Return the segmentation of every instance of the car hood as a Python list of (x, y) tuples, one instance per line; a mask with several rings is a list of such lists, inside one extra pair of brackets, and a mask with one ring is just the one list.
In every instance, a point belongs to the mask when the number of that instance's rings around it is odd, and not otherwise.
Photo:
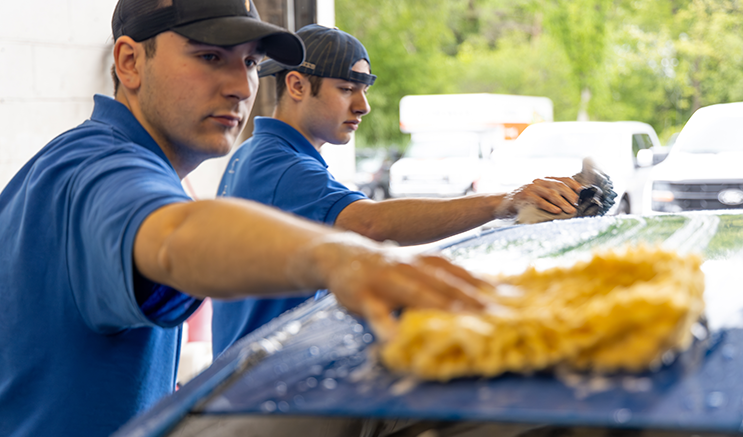
[(743, 179), (743, 152), (732, 152), (712, 154), (694, 154), (677, 151), (670, 154), (667, 159), (654, 168), (651, 178), (653, 180), (677, 181), (688, 180), (738, 180)]

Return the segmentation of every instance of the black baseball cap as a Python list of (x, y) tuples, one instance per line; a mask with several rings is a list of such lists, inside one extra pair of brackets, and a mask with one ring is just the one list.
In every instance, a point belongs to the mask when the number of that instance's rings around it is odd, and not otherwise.
[(299, 29), (296, 33), (304, 42), (306, 49), (306, 55), (304, 61), (299, 66), (289, 65), (274, 57), (259, 64), (259, 77), (274, 75), (284, 70), (290, 70), (317, 76), (347, 80), (361, 83), (372, 86), (376, 79), (375, 75), (352, 71), (352, 67), (360, 60), (366, 60), (371, 70), (371, 63), (366, 50), (359, 40), (344, 31), (315, 24), (311, 24)]
[(220, 46), (230, 46), (260, 40), (267, 56), (292, 66), (301, 64), (304, 56), (304, 46), (300, 38), (285, 29), (269, 23), (262, 22), (252, 0), (119, 0), (113, 14), (112, 25), (114, 41), (125, 34), (138, 43), (165, 31), (172, 31), (197, 42)]

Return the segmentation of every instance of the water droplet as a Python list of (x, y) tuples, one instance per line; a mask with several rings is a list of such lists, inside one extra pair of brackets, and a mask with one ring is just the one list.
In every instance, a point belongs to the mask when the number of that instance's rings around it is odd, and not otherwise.
[(697, 340), (701, 341), (707, 338), (708, 334), (707, 330), (702, 324), (698, 323), (694, 323), (691, 328), (691, 331), (694, 336)]
[(319, 355), (320, 352), (319, 347), (315, 346), (311, 346), (309, 349), (309, 351), (310, 355), (315, 356)]
[(334, 378), (336, 375), (336, 373), (334, 369), (329, 369), (325, 371), (325, 375), (323, 375), (327, 378)]
[(645, 377), (641, 377), (639, 378), (627, 376), (622, 381), (622, 385), (624, 389), (630, 392), (649, 392), (652, 388), (652, 379)]
[(676, 358), (676, 354), (674, 352), (669, 350), (664, 353), (661, 358), (663, 364), (668, 365), (672, 364)]
[(306, 385), (310, 388), (315, 388), (317, 385), (317, 381), (314, 377), (310, 377), (306, 379)]
[(297, 321), (292, 321), (294, 322), (290, 322), (286, 327), (286, 330), (288, 333), (293, 335), (298, 333), (300, 330), (302, 326), (301, 322)]
[(737, 354), (737, 350), (736, 349), (733, 345), (727, 344), (723, 346), (722, 351), (722, 355), (725, 360), (730, 360), (734, 359)]
[(294, 403), (298, 406), (300, 406), (304, 404), (305, 402), (304, 397), (300, 395), (295, 395), (293, 399)]
[(327, 390), (332, 390), (336, 388), (337, 386), (337, 381), (331, 378), (327, 378), (322, 381), (322, 386)]
[(625, 408), (621, 409), (619, 409), (614, 412), (614, 419), (616, 422), (621, 424), (626, 423), (631, 419), (632, 414), (630, 410)]
[(311, 375), (318, 375), (322, 374), (322, 369), (324, 368), (320, 365), (314, 365), (310, 367), (309, 371)]
[(373, 341), (373, 337), (371, 334), (367, 333), (362, 336), (362, 340), (367, 344), (372, 342)]
[(356, 333), (360, 333), (364, 331), (364, 329), (363, 325), (359, 324), (355, 324), (357, 325), (354, 325), (353, 330)]
[(334, 315), (334, 317), (338, 320), (344, 320), (346, 316), (342, 311), (336, 311)]
[(346, 367), (342, 367), (336, 370), (336, 377), (341, 378), (345, 378), (348, 374), (349, 372), (347, 368)]
[(290, 409), (289, 403), (285, 401), (281, 401), (280, 403), (279, 401), (278, 407), (279, 411), (286, 412), (288, 412)]
[(261, 405), (261, 407), (262, 411), (267, 412), (273, 412), (276, 410), (277, 406), (275, 402), (270, 400), (265, 402)]
[(720, 408), (726, 404), (726, 397), (725, 393), (719, 391), (715, 391), (710, 393), (707, 397), (707, 405), (712, 408)]
[(490, 399), (491, 393), (489, 388), (487, 387), (482, 387), (478, 389), (477, 394), (478, 400), (483, 401)]
[(277, 395), (281, 396), (285, 395), (287, 391), (287, 387), (286, 383), (282, 382), (278, 382), (275, 387)]
[(275, 374), (277, 375), (281, 375), (289, 371), (289, 366), (285, 363), (281, 363), (276, 365), (275, 365), (273, 369)]
[(343, 338), (343, 340), (344, 344), (349, 345), (355, 345), (356, 343), (353, 334), (346, 334)]

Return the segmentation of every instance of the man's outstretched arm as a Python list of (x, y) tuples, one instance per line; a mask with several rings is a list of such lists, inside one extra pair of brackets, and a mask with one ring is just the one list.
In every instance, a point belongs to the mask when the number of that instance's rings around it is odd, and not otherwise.
[(391, 240), (403, 245), (427, 243), (466, 231), (498, 218), (507, 218), (515, 216), (523, 205), (531, 204), (554, 214), (561, 212), (574, 213), (581, 185), (572, 178), (547, 178), (539, 179), (508, 194), (485, 194), (468, 196), (452, 199), (411, 198), (407, 199), (392, 199), (376, 202), (369, 200), (359, 200), (347, 206), (338, 216), (335, 226), (356, 232), (378, 241)]
[(479, 310), (484, 306), (477, 296), (477, 289), (492, 287), (439, 257), (407, 256), (358, 235), (340, 231), (297, 218), (263, 205), (239, 199), (218, 199), (167, 205), (157, 210), (143, 222), (134, 241), (134, 264), (146, 278), (198, 297), (233, 298), (254, 295), (274, 295), (294, 291), (328, 288), (345, 307), (368, 318), (380, 333), (389, 332), (393, 323), (389, 315), (392, 310), (408, 306)]

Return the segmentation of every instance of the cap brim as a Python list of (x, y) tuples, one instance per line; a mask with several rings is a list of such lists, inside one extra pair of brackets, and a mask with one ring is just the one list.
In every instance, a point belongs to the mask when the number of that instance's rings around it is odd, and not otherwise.
[(259, 64), (258, 77), (264, 77), (271, 76), (282, 71), (296, 66), (290, 65), (286, 65), (277, 61), (273, 59), (267, 59)]
[(231, 46), (253, 41), (260, 40), (267, 56), (284, 64), (292, 66), (300, 65), (304, 58), (305, 51), (303, 42), (298, 36), (278, 26), (245, 16), (230, 16), (204, 20), (189, 24), (172, 28), (171, 30), (187, 38), (202, 43), (221, 46)]

